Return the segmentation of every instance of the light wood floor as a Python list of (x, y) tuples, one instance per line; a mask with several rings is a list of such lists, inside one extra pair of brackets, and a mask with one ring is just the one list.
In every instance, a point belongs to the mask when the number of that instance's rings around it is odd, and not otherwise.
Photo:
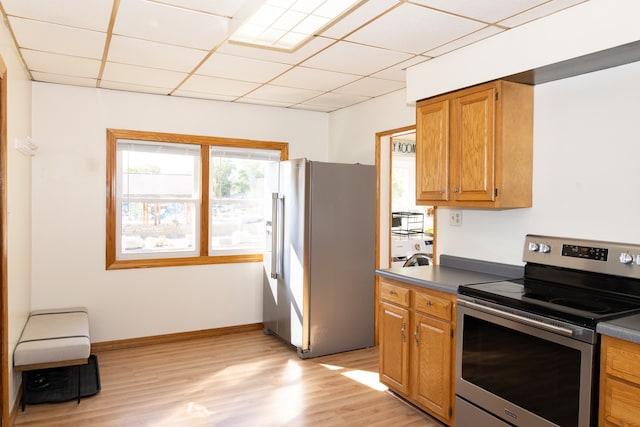
[(305, 360), (298, 358), (294, 351), (274, 337), (264, 335), (260, 330), (230, 335), (97, 353), (102, 389), (97, 395), (83, 399), (78, 406), (75, 401), (55, 404), (27, 405), (25, 411), (17, 414), (14, 426), (70, 426), (74, 427), (95, 426), (169, 426), (173, 427), (190, 426), (410, 426), (439, 427), (443, 425), (386, 391), (382, 391), (378, 379), (377, 349), (366, 349)]

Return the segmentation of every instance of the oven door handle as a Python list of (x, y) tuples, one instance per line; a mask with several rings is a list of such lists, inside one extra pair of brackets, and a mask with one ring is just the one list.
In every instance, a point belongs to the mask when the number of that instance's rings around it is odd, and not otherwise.
[(567, 336), (573, 336), (573, 331), (570, 329), (558, 326), (547, 324), (543, 322), (528, 318), (515, 314), (507, 312), (468, 301), (458, 299), (458, 305), (466, 306), (485, 313), (492, 314), (528, 325), (529, 325)]

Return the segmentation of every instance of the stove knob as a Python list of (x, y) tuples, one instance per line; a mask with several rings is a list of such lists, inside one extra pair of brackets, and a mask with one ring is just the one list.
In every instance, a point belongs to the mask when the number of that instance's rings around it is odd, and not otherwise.
[(628, 253), (624, 252), (620, 254), (619, 259), (620, 263), (627, 264), (631, 264), (633, 261), (633, 257)]
[(551, 247), (547, 244), (541, 243), (539, 246), (539, 252), (543, 253), (547, 253), (551, 252)]
[(539, 247), (539, 246), (537, 243), (533, 242), (529, 242), (528, 246), (528, 250), (531, 252), (535, 252), (538, 251)]

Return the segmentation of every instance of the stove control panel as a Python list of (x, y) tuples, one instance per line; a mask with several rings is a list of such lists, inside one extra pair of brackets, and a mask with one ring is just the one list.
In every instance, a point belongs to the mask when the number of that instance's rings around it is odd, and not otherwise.
[(562, 249), (562, 256), (588, 259), (607, 262), (608, 258), (608, 249), (604, 248), (588, 246), (575, 245), (569, 244), (563, 244)]
[(536, 235), (527, 235), (525, 239), (523, 261), (555, 266), (635, 278), (640, 279), (640, 244), (633, 244), (588, 240)]

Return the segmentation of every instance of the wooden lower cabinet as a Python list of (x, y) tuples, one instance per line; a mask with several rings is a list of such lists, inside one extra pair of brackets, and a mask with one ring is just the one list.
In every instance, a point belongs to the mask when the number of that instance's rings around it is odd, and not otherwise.
[(409, 327), (409, 309), (382, 302), (380, 306), (379, 328), (380, 358), (380, 374), (382, 382), (396, 391), (404, 395), (409, 395), (409, 342), (407, 338)]
[(380, 381), (393, 391), (448, 425), (453, 425), (454, 386), (453, 382), (455, 350), (455, 295), (423, 288), (384, 278), (380, 278), (379, 331), (380, 361)]
[(607, 336), (602, 336), (600, 382), (599, 426), (623, 426), (627, 427), (634, 426), (640, 426), (640, 344), (638, 344)]

